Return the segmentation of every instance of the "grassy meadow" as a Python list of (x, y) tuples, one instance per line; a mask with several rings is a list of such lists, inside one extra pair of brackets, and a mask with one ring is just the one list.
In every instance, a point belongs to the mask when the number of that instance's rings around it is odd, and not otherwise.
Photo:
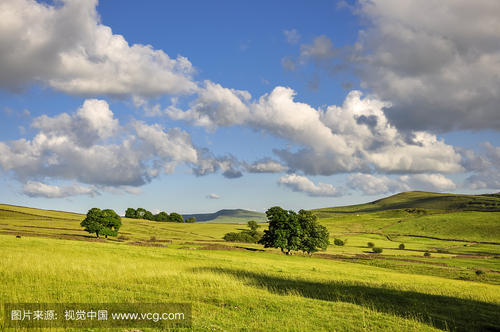
[[(331, 246), (325, 251), (309, 256), (297, 253), (289, 257), (256, 244), (224, 242), (221, 237), (226, 233), (243, 229), (245, 225), (225, 223), (201, 223), (189, 224), (165, 223), (135, 219), (124, 219), (118, 238), (98, 239), (84, 232), (79, 225), (84, 215), (0, 205), (0, 296), (2, 303), (13, 302), (109, 303), (114, 302), (190, 302), (193, 307), (193, 331), (423, 331), (492, 331), (500, 329), (500, 212), (492, 212), (496, 197), (487, 199), (487, 211), (460, 211), (448, 209), (442, 200), (435, 206), (426, 201), (426, 207), (406, 207), (402, 197), (395, 197), (395, 206), (387, 208), (388, 202), (349, 207), (315, 210), (322, 224), (329, 228), (331, 240), (338, 238), (346, 241), (344, 246)], [(383, 249), (382, 253), (374, 254), (368, 246), (368, 241)], [(463, 204), (454, 197), (450, 204)], [(405, 250), (397, 249), (402, 242)], [(0, 330), (6, 328), (0, 320)]]

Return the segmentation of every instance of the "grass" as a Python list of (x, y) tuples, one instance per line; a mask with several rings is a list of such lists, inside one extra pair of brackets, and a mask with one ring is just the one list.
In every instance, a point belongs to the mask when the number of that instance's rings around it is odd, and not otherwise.
[(461, 330), (475, 330), (489, 326), (499, 328), (500, 314), (500, 286), (428, 276), (404, 274), (376, 267), (367, 267), (359, 264), (296, 256), (289, 257), (268, 253), (253, 253), (238, 251), (203, 251), (127, 246), (121, 243), (90, 243), (41, 238), (23, 238), (1, 235), (0, 296), (4, 301), (17, 302), (152, 302), (193, 302), (193, 330), (231, 330), (242, 327), (252, 330), (329, 331), (404, 330), (423, 331), (446, 327)]
[[(310, 257), (299, 254), (288, 256), (279, 254), (279, 250), (265, 249), (256, 244), (228, 243), (221, 239), (225, 233), (244, 229), (245, 225), (217, 223), (177, 224), (125, 218), (118, 238), (98, 239), (84, 232), (78, 224), (85, 216), (77, 214), (0, 205), (0, 297), (3, 302), (134, 302), (187, 302), (193, 304), (193, 331), (222, 331), (239, 329), (255, 331), (427, 331), (442, 330), (475, 331), (500, 329), (500, 255), (499, 212), (462, 211), (447, 210), (443, 200), (433, 205), (426, 200), (427, 207), (405, 208), (404, 195), (395, 195), (384, 202), (350, 207), (316, 210), (322, 224), (329, 229), (331, 238), (347, 240), (344, 246), (333, 246)], [(407, 193), (406, 198), (424, 204), (422, 193)], [(368, 242), (384, 250), (381, 254), (373, 254)], [(384, 209), (382, 204), (399, 207), (394, 209)], [(400, 242), (405, 244), (405, 250), (398, 249)], [(424, 257), (424, 252), (431, 252), (431, 257)], [(445, 197), (438, 193), (432, 197)]]
[(473, 241), (498, 241), (500, 238), (500, 213), (494, 212), (487, 212), (466, 211), (443, 214), (427, 215), (415, 218), (408, 219), (403, 222), (392, 225), (384, 230), (389, 233), (398, 233), (424, 235), (445, 238), (452, 238)]

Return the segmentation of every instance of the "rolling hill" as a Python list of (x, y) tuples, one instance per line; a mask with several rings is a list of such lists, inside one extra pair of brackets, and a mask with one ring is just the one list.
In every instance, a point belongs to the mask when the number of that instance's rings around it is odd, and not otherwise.
[(338, 229), (344, 232), (372, 234), (376, 233), (391, 237), (398, 236), (412, 236), (464, 241), (500, 242), (500, 194), (470, 195), (446, 194), (427, 192), (413, 191), (401, 193), (369, 203), (342, 207), (333, 207), (313, 210), (323, 224), (328, 225), (330, 229)]
[[(160, 303), (165, 300), (192, 303), (195, 311), (192, 330), (238, 330), (245, 327), (251, 330), (276, 331), (294, 325), (292, 331), (490, 331), (500, 330), (500, 212), (490, 212), (498, 203), (498, 195), (458, 195), (410, 192), (391, 196), (368, 204), (313, 210), (320, 216), (319, 222), (328, 228), (331, 243), (336, 238), (344, 240), (344, 246), (330, 245), (326, 250), (309, 256), (296, 251), (293, 256), (280, 254), (280, 250), (249, 243), (227, 242), (222, 239), (225, 233), (242, 231), (247, 226), (236, 223), (250, 219), (263, 220), (265, 214), (243, 210), (222, 210), (212, 214), (194, 214), (202, 223), (176, 223), (124, 218), (118, 237), (98, 238), (85, 232), (79, 224), (85, 215), (0, 204), (0, 293), (4, 302), (77, 303), (121, 303), (125, 300), (134, 303)], [(368, 243), (384, 250), (375, 255)], [(0, 330), (6, 330), (5, 322), (0, 314)], [(473, 208), (480, 211), (464, 211)]]
[(373, 212), (398, 209), (427, 209), (451, 211), (477, 211), (500, 212), (500, 193), (493, 194), (471, 195), (425, 192), (418, 191), (411, 191), (397, 194), (368, 203), (348, 206), (323, 208), (313, 210), (314, 212), (322, 214), (327, 213), (334, 213)]
[(195, 217), (198, 222), (228, 223), (245, 223), (251, 220), (256, 220), (254, 221), (260, 222), (266, 221), (266, 215), (260, 212), (252, 211), (241, 209), (224, 209), (218, 211), (214, 213), (196, 214), (187, 214), (183, 215), (183, 218), (186, 219), (190, 217)]

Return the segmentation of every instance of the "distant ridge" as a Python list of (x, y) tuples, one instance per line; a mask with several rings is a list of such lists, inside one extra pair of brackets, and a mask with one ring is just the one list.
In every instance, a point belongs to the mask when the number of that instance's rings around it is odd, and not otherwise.
[(253, 211), (241, 209), (223, 209), (214, 213), (192, 214), (184, 214), (182, 218), (186, 219), (190, 217), (195, 217), (198, 222), (204, 222), (227, 223), (246, 223), (247, 221), (254, 220), (258, 222), (261, 221), (266, 221), (266, 216), (264, 213)]

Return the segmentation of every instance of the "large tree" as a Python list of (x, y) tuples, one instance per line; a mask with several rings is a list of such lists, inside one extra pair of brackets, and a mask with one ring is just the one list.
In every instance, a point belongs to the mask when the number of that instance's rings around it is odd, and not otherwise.
[(310, 211), (300, 210), (298, 214), (298, 218), (302, 231), (301, 235), (301, 239), (300, 250), (309, 254), (313, 253), (319, 250), (326, 250), (326, 249), (330, 243), (329, 240), (329, 233), (326, 227), (320, 225), (317, 220), (317, 216), (311, 213)]
[(82, 221), (80, 225), (85, 228), (83, 229), (90, 233), (95, 233), (98, 238), (100, 234), (105, 235), (106, 239), (109, 236), (116, 236), (121, 225), (121, 219), (116, 213), (116, 212), (110, 209), (101, 210), (97, 208), (93, 208), (88, 211), (86, 218)]
[(266, 215), (269, 222), (269, 229), (264, 231), (264, 235), (259, 242), (264, 245), (264, 247), (280, 248), (282, 252), (286, 253), (288, 255), (293, 250), (300, 250), (301, 236), (302, 230), (298, 219), (298, 215), (293, 211), (287, 211), (278, 206), (274, 206), (266, 211)]

